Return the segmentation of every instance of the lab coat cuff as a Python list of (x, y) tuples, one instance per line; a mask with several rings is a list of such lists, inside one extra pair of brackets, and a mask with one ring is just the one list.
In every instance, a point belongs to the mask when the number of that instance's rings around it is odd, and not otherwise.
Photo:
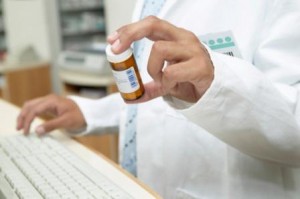
[(175, 97), (173, 97), (170, 95), (165, 95), (164, 97), (163, 95), (163, 99), (173, 108), (178, 109), (186, 109), (190, 107), (196, 103), (190, 103), (183, 100), (181, 100)]
[(71, 136), (78, 137), (83, 136), (90, 133), (91, 132), (93, 128), (92, 129), (92, 124), (89, 123), (90, 120), (88, 118), (91, 114), (89, 113), (90, 107), (88, 102), (92, 100), (90, 99), (82, 98), (82, 97), (71, 95), (73, 96), (68, 96), (66, 97), (74, 101), (79, 107), (84, 117), (87, 124), (87, 126), (80, 129), (74, 130), (66, 130), (66, 133), (70, 135)]
[(78, 135), (95, 134), (106, 134), (117, 133), (118, 127), (120, 120), (120, 113), (122, 108), (125, 104), (123, 100), (120, 95), (121, 94), (115, 93), (117, 94), (112, 94), (107, 96), (100, 99), (88, 99), (76, 96), (69, 96), (69, 98), (73, 100), (79, 107), (83, 115), (87, 125), (85, 129), (81, 129)]

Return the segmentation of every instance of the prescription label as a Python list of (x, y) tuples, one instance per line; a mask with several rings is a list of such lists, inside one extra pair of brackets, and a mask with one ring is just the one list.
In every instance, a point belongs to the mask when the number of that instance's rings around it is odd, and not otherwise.
[(136, 73), (135, 72), (134, 67), (131, 67), (127, 69), (122, 71), (111, 70), (115, 79), (118, 89), (121, 93), (131, 93), (137, 91), (140, 87), (137, 77)]

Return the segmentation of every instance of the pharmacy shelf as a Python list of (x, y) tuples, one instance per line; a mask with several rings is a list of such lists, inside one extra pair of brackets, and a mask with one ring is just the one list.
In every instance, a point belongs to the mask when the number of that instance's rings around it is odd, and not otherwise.
[(65, 9), (61, 9), (60, 11), (65, 14), (71, 13), (84, 12), (97, 12), (102, 11), (104, 10), (103, 6), (97, 6), (95, 7), (85, 7), (79, 8)]
[(93, 35), (104, 35), (105, 33), (105, 31), (99, 30), (90, 30), (88, 31), (84, 31), (68, 32), (63, 32), (62, 36), (63, 35), (65, 37), (89, 37)]
[(78, 0), (58, 0), (58, 7), (60, 30), (60, 34), (62, 50), (80, 50), (81, 47), (86, 48), (87, 46), (91, 46), (95, 43), (101, 42), (106, 39), (105, 17), (104, 12), (105, 14), (103, 1), (99, 0), (82, 1)]
[(98, 74), (89, 74), (75, 71), (71, 71), (65, 70), (62, 69), (60, 72), (60, 77), (63, 82), (66, 83), (79, 86), (84, 86), (103, 87), (107, 87), (115, 84), (115, 82), (112, 76), (112, 75), (99, 76)]

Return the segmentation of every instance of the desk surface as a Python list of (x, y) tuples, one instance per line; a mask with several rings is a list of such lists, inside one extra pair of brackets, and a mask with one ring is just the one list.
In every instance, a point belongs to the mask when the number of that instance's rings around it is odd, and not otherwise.
[[(108, 178), (112, 180), (116, 184), (124, 189), (135, 198), (141, 198), (145, 199), (160, 198), (159, 196), (131, 177), (120, 168), (105, 158), (100, 155), (93, 152), (77, 142), (65, 135), (61, 132), (57, 130), (51, 134), (52, 136), (88, 163), (99, 171)], [(0, 100), (0, 116), (1, 120), (0, 131), (0, 136), (5, 136), (18, 133), (15, 129), (16, 125), (16, 119), (20, 109), (16, 107), (1, 99)], [(33, 128), (43, 121), (36, 119), (32, 125)]]

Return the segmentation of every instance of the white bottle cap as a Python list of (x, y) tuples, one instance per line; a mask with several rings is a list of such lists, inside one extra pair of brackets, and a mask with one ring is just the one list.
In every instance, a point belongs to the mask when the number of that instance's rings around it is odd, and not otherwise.
[(130, 48), (123, 52), (119, 54), (117, 54), (113, 53), (111, 49), (111, 45), (107, 45), (106, 50), (106, 52), (107, 60), (112, 63), (118, 63), (122, 62), (126, 60), (131, 56), (133, 52), (132, 48)]

